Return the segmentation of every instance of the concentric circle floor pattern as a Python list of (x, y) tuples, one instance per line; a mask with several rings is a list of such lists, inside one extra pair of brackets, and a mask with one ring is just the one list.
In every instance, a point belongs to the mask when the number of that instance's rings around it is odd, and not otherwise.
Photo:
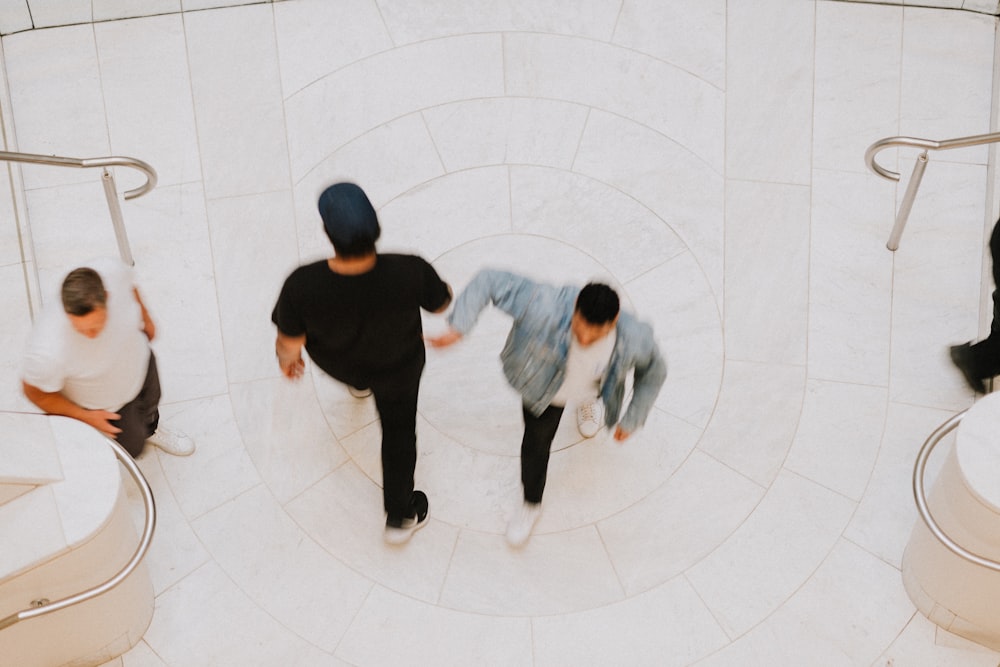
[[(4, 38), (5, 55), (20, 149), (46, 153), (37, 122), (103, 133), (114, 153), (136, 153), (160, 169), (158, 190), (126, 207), (141, 285), (161, 322), (157, 351), (165, 383), (164, 419), (195, 435), (200, 449), (187, 460), (149, 453), (140, 460), (157, 494), (162, 516), (149, 563), (157, 596), (153, 623), (137, 647), (110, 665), (135, 666), (467, 664), (526, 665), (994, 665), (997, 656), (931, 626), (913, 607), (902, 588), (899, 563), (914, 516), (907, 484), (915, 444), (969, 397), (939, 352), (959, 332), (974, 333), (980, 267), (955, 257), (979, 257), (986, 160), (973, 154), (936, 167), (915, 210), (905, 256), (883, 250), (896, 192), (863, 170), (863, 147), (883, 135), (937, 131), (949, 117), (948, 136), (987, 131), (992, 77), (993, 21), (976, 14), (813, 0), (752, 3), (691, 2), (435, 2), (286, 0), (276, 3), (37, 31)], [(451, 349), (429, 351), (419, 407), (417, 485), (430, 495), (432, 521), (402, 549), (383, 545), (378, 425), (371, 399), (359, 400), (318, 371), (293, 384), (277, 374), (269, 313), (282, 279), (295, 265), (329, 253), (314, 206), (321, 187), (343, 178), (363, 185), (380, 211), (383, 251), (419, 252), (459, 291), (481, 266), (509, 268), (557, 284), (602, 279), (619, 287), (626, 307), (653, 326), (670, 373), (645, 427), (622, 445), (602, 433), (586, 441), (565, 418), (554, 446), (542, 519), (525, 549), (509, 549), (502, 532), (519, 498), (520, 413), (496, 360), (510, 322), (498, 311), (485, 312), (473, 333)], [(62, 213), (70, 205), (99, 212), (103, 203), (72, 176), (54, 185), (28, 171), (25, 180), (39, 273), (44, 288), (70, 260), (66, 237), (79, 253), (101, 254), (109, 237), (69, 230)], [(125, 114), (117, 103), (141, 75), (163, 90), (128, 100), (141, 112)], [(148, 120), (174, 128), (170, 141), (141, 138)], [(909, 101), (930, 89), (940, 105), (918, 114)], [(443, 317), (427, 315), (428, 334), (445, 328)], [(58, 104), (71, 92), (88, 114)]]

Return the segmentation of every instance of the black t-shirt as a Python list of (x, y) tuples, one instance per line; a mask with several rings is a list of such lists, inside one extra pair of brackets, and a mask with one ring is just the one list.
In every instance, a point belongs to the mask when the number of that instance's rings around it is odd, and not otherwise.
[(305, 348), (312, 360), (328, 374), (342, 381), (362, 386), (373, 377), (423, 360), (425, 356), (420, 310), (436, 311), (447, 303), (449, 295), (448, 287), (428, 262), (416, 255), (379, 254), (374, 268), (363, 274), (345, 275), (332, 272), (325, 260), (299, 267), (286, 279), (271, 318), (282, 333), (289, 336), (306, 336)]

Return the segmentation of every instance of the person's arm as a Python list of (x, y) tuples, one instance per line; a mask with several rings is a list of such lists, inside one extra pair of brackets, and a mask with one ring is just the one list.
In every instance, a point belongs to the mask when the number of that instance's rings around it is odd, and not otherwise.
[(448, 318), (450, 328), (443, 335), (426, 338), (431, 347), (443, 347), (457, 342), (472, 329), (481, 313), (487, 306), (492, 304), (516, 319), (522, 314), (530, 300), (526, 295), (539, 287), (536, 283), (525, 277), (505, 271), (485, 269), (477, 273), (455, 301), (453, 312)]
[(637, 358), (634, 367), (634, 375), (633, 396), (625, 413), (616, 428), (614, 438), (618, 441), (623, 441), (644, 424), (653, 406), (667, 375), (666, 363), (657, 346), (650, 327), (644, 324), (639, 324), (644, 338), (644, 353)]
[(150, 316), (140, 296), (137, 288), (133, 288), (133, 294), (141, 310), (141, 314), (143, 322), (143, 331), (151, 342), (155, 336), (156, 330), (155, 325)]
[(23, 392), (28, 399), (47, 414), (66, 416), (79, 420), (110, 436), (120, 433), (121, 429), (111, 424), (110, 421), (120, 419), (120, 414), (102, 410), (92, 410), (84, 408), (71, 400), (59, 392), (46, 392), (22, 380)]
[(276, 339), (276, 352), (280, 368), (285, 377), (294, 380), (302, 376), (304, 369), (304, 362), (301, 355), (301, 351), (306, 341), (306, 336), (288, 336), (279, 330)]

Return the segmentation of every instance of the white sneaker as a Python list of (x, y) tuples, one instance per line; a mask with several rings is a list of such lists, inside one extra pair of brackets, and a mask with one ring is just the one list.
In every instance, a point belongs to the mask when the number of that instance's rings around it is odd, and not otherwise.
[(192, 454), (195, 450), (195, 443), (193, 439), (187, 435), (181, 432), (171, 430), (163, 426), (158, 426), (156, 432), (146, 440), (147, 442), (157, 447), (167, 453), (178, 456), (187, 456)]
[(522, 545), (528, 540), (541, 513), (541, 507), (540, 503), (534, 503), (524, 502), (511, 519), (508, 525), (506, 533), (506, 539), (511, 546), (518, 547)]
[(598, 433), (603, 425), (604, 411), (604, 405), (599, 397), (589, 402), (581, 404), (578, 408), (577, 413), (577, 423), (580, 434), (586, 438), (592, 438)]
[(351, 385), (348, 385), (349, 392), (354, 398), (361, 399), (366, 398), (372, 395), (372, 391), (368, 388), (362, 389), (357, 388)]

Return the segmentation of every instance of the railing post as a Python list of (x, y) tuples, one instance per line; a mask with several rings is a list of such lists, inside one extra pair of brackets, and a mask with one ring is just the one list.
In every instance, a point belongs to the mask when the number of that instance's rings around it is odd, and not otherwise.
[(894, 225), (887, 243), (887, 248), (891, 251), (897, 250), (902, 233), (905, 226), (929, 158), (926, 149), (918, 157), (898, 211)]
[(102, 183), (105, 193), (121, 258), (128, 266), (134, 266), (134, 262), (126, 232), (118, 193), (114, 177), (110, 171), (105, 167), (102, 174)]

